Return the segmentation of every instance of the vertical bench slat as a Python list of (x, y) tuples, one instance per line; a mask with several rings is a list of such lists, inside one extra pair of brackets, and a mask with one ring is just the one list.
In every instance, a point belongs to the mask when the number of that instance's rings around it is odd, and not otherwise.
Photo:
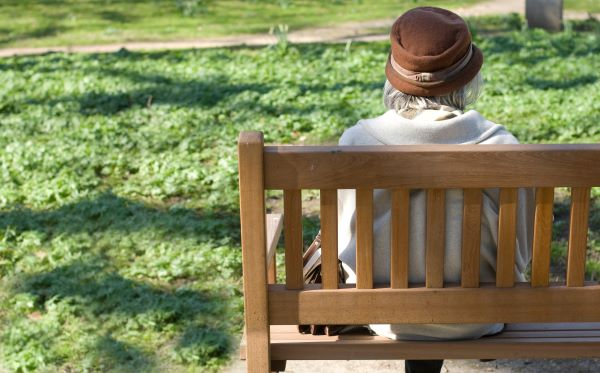
[(409, 189), (396, 189), (392, 191), (391, 222), (391, 263), (390, 284), (391, 288), (408, 288), (408, 271), (409, 249), (409, 224), (410, 202), (410, 193)]
[(267, 282), (268, 280), (268, 284), (275, 284), (277, 281), (276, 262), (276, 255), (274, 255), (269, 265), (268, 264), (268, 269), (267, 273), (268, 277)]
[(567, 286), (575, 287), (584, 285), (587, 241), (590, 194), (591, 189), (588, 187), (579, 187), (571, 189), (571, 197), (570, 226), (568, 250), (567, 275)]
[(267, 280), (266, 247), (266, 226), (264, 196), (263, 151), (263, 137), (261, 132), (244, 132), (240, 134), (238, 145), (239, 161), (240, 209), (243, 274), (245, 313), (245, 326), (247, 338), (247, 370), (254, 372), (266, 372), (270, 370), (270, 351), (269, 347), (270, 339), (268, 317), (268, 296), (265, 284)]
[(548, 187), (536, 189), (536, 201), (533, 246), (531, 286), (536, 287), (549, 287), (549, 280), (550, 256), (552, 236), (553, 203), (554, 197), (554, 188)]
[(357, 189), (356, 192), (356, 248), (356, 259), (357, 281), (356, 287), (360, 289), (371, 289), (373, 286), (373, 189)]
[(470, 189), (464, 189), (463, 198), (464, 203), (463, 212), (462, 242), (461, 263), (461, 286), (470, 288), (479, 287), (480, 267), (481, 216), (482, 192), (481, 189), (468, 188)]
[(303, 277), (302, 255), (303, 247), (302, 216), (301, 190), (284, 190), (284, 232), (285, 254), (286, 286), (287, 289), (302, 289), (304, 284)]
[(321, 227), (321, 244), (322, 266), (322, 287), (325, 289), (334, 289), (338, 288), (338, 261), (337, 256), (338, 252), (337, 227), (338, 223), (337, 198), (337, 190), (320, 190), (320, 197)]
[(267, 259), (268, 267), (267, 272), (269, 285), (277, 283), (277, 278), (276, 251), (278, 240), (282, 227), (282, 218), (281, 214), (267, 214), (266, 221)]
[(445, 190), (441, 189), (427, 189), (427, 204), (426, 219), (427, 223), (426, 234), (426, 288), (442, 288), (444, 280), (444, 260), (445, 238)]
[(499, 217), (497, 262), (496, 287), (510, 287), (514, 286), (515, 257), (516, 235), (516, 226), (518, 190), (518, 188), (502, 188), (500, 192), (500, 206)]

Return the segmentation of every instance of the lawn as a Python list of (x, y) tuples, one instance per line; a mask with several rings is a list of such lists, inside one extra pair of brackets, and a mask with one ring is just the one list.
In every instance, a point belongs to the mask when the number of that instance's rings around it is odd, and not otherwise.
[[(55, 54), (0, 59), (0, 205), (0, 370), (18, 371), (203, 372), (221, 369), (234, 351), (242, 330), (241, 269), (237, 191), (236, 138), (240, 130), (262, 130), (270, 143), (330, 143), (359, 119), (383, 113), (381, 98), (388, 47), (387, 42), (340, 45), (281, 45), (272, 47), (77, 55)], [(583, 26), (597, 30), (597, 24), (573, 24), (563, 33), (549, 34), (542, 31), (522, 31), (519, 17), (470, 20), (479, 29), (474, 34), (486, 57), (483, 73), (486, 81), (484, 95), (475, 107), (491, 120), (502, 123), (523, 142), (600, 142), (600, 37), (598, 32), (578, 32)], [(600, 202), (594, 201), (587, 277), (597, 279), (600, 269)], [(556, 208), (554, 267), (559, 268), (565, 245), (565, 203)]]
[(585, 11), (595, 13), (600, 13), (600, 2), (597, 0), (564, 0), (564, 5), (565, 9), (572, 10)]
[(350, 0), (320, 1), (316, 0), (153, 0), (140, 1), (134, 0), (34, 0), (3, 0), (0, 5), (0, 48), (15, 47), (99, 44), (132, 41), (180, 40), (240, 34), (265, 34), (274, 26), (287, 23), (290, 31), (302, 28), (376, 19), (391, 19), (412, 7), (424, 4), (451, 7), (469, 5), (479, 0), (380, 0), (376, 1)]

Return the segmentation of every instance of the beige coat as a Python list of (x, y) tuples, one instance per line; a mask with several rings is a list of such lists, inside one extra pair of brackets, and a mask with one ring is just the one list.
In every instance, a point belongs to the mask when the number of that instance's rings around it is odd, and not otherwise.
[[(360, 121), (354, 126), (345, 131), (339, 141), (339, 145), (390, 145), (413, 144), (517, 144), (518, 140), (503, 127), (487, 120), (475, 111), (462, 112), (458, 111), (453, 112), (455, 116), (448, 120), (448, 111), (427, 110), (408, 120), (391, 109), (381, 116)], [(503, 324), (431, 324), (425, 325), (395, 324), (391, 325), (370, 325), (376, 333), (394, 339), (454, 339), (475, 338), (499, 332)], [(446, 195), (446, 210), (444, 280), (450, 283), (459, 283), (461, 270), (461, 242), (463, 199), (461, 190), (447, 190)], [(390, 283), (390, 192), (386, 190), (374, 190), (374, 283)], [(412, 190), (410, 199), (409, 268), (409, 282), (414, 283), (425, 283), (425, 259), (426, 195), (423, 190)], [(484, 190), (482, 210), (480, 280), (486, 282), (495, 282), (496, 252), (498, 231), (499, 191), (495, 189)], [(519, 189), (515, 274), (516, 280), (523, 281), (523, 273), (531, 258), (531, 246), (533, 230), (534, 199), (532, 189)], [(340, 190), (338, 194), (339, 204), (339, 258), (355, 272), (355, 190)], [(350, 282), (356, 281), (351, 275)]]

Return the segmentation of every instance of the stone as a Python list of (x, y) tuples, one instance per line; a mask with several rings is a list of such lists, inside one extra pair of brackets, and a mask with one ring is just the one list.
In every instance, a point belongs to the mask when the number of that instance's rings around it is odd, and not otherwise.
[(533, 28), (541, 28), (550, 31), (561, 31), (563, 26), (562, 24), (563, 14), (563, 0), (526, 0), (525, 11), (528, 27)]

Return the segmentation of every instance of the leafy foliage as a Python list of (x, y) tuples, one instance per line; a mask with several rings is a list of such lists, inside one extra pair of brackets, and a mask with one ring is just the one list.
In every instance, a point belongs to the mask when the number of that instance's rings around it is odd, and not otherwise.
[(183, 15), (188, 16), (192, 16), (200, 14), (203, 12), (206, 12), (206, 8), (209, 3), (205, 0), (176, 0), (176, 4), (177, 8), (181, 11)]
[[(80, 55), (57, 54), (0, 59), (0, 207), (0, 351), (2, 364), (11, 371), (206, 371), (221, 368), (234, 347), (242, 326), (241, 275), (237, 185), (236, 138), (240, 130), (262, 130), (270, 143), (334, 143), (343, 130), (362, 118), (382, 114), (381, 94), (388, 43), (355, 44), (349, 45), (288, 45), (284, 48), (240, 48), (159, 52)], [(477, 32), (476, 42), (487, 56), (483, 71), (487, 84), (476, 108), (491, 120), (502, 123), (524, 142), (599, 142), (600, 133), (599, 35), (570, 30), (556, 34), (514, 28), (500, 32)], [(597, 247), (599, 226), (595, 217), (591, 226)]]

